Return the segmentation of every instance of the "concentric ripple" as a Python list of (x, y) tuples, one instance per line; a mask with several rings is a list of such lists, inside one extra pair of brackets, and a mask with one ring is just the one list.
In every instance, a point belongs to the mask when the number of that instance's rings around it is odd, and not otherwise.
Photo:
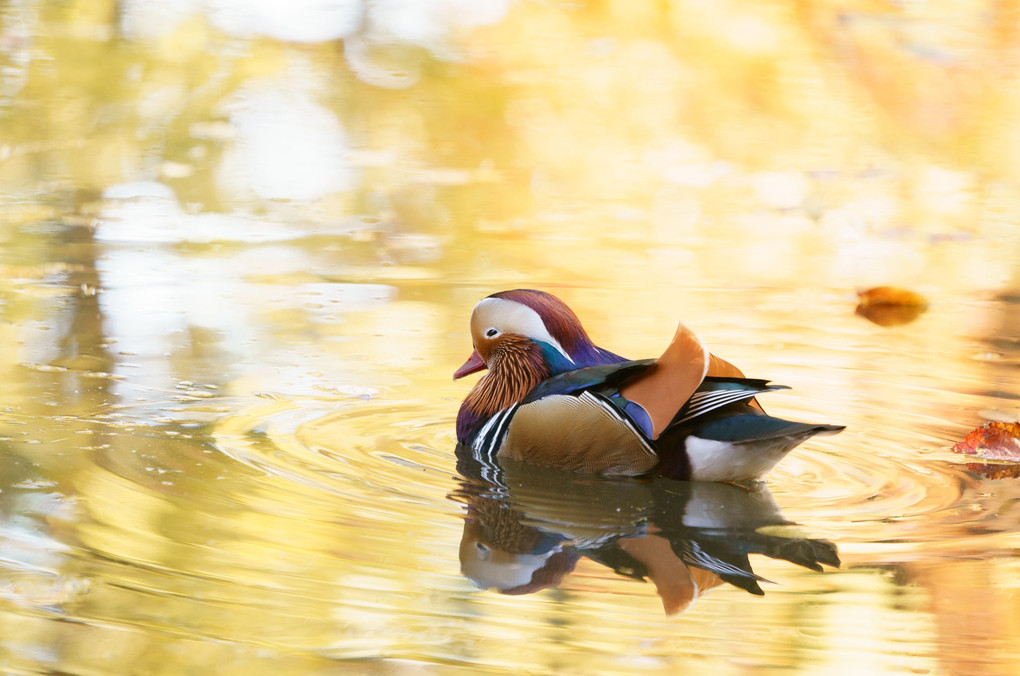
[(950, 549), (959, 555), (988, 550), (987, 536), (1005, 534), (1012, 538), (1020, 525), (1020, 488), (1013, 481), (988, 481), (969, 469), (959, 456), (940, 450), (919, 451), (913, 448), (892, 446), (883, 451), (859, 443), (851, 433), (842, 438), (817, 440), (797, 449), (773, 471), (769, 484), (788, 517), (839, 542), (843, 553), (867, 552), (871, 562), (876, 556), (893, 559), (922, 546), (925, 550)]
[(265, 472), (308, 487), (357, 500), (360, 493), (367, 501), (376, 502), (382, 497), (433, 502), (449, 488), (453, 466), (452, 451), (456, 443), (451, 412), (426, 403), (367, 400), (354, 397), (346, 399), (276, 399), (253, 405), (216, 423), (214, 433), (218, 448), (231, 458)]
[[(268, 474), (376, 509), (381, 498), (415, 503), (443, 513), (452, 509), (441, 502), (452, 486), (455, 441), (453, 407), (422, 402), (369, 400), (354, 397), (346, 399), (264, 400), (215, 424), (216, 445), (228, 456)], [(887, 429), (884, 448), (872, 448), (851, 431), (838, 436), (813, 439), (790, 454), (770, 476), (768, 485), (790, 519), (843, 545), (881, 543), (888, 554), (917, 543), (959, 541), (985, 534), (1015, 531), (1017, 490), (1004, 483), (994, 492), (951, 453), (922, 453), (887, 442), (897, 434)]]

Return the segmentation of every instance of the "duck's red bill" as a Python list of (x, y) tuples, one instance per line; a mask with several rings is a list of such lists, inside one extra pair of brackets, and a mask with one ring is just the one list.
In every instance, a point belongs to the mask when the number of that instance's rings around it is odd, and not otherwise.
[(470, 374), (477, 372), (486, 368), (485, 363), (480, 356), (477, 351), (473, 351), (469, 358), (467, 360), (461, 367), (457, 369), (453, 376), (454, 380), (458, 379)]

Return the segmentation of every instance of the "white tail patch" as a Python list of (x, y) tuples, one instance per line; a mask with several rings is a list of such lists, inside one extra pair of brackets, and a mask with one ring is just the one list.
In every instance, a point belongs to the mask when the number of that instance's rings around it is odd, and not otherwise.
[(766, 441), (760, 441), (744, 444), (705, 439), (689, 435), (684, 442), (691, 469), (691, 479), (702, 481), (737, 481), (760, 480), (800, 441), (781, 437)]

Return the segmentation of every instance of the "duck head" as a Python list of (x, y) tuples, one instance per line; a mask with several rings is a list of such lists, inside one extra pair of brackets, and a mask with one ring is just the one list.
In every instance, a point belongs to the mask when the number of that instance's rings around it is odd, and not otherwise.
[(622, 358), (593, 344), (574, 312), (558, 298), (546, 292), (527, 289), (517, 289), (497, 293), (480, 300), (473, 309), (470, 324), (474, 350), (469, 358), (454, 374), (454, 380), (487, 368), (491, 370), (508, 355), (520, 351), (526, 341), (539, 351), (549, 375), (598, 364), (622, 362)]
[(467, 441), (489, 417), (522, 401), (531, 389), (548, 377), (587, 366), (623, 362), (623, 358), (594, 345), (575, 314), (561, 300), (546, 292), (524, 289), (517, 289), (494, 294), (479, 301), (473, 309), (470, 324), (474, 350), (469, 358), (454, 374), (454, 380), (485, 369), (489, 371), (479, 380), (462, 405), (458, 418), (458, 440)]

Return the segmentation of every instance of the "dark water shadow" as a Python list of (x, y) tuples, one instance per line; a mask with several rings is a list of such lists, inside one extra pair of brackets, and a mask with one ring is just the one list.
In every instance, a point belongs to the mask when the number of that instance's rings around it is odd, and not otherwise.
[(511, 595), (528, 594), (559, 585), (584, 557), (604, 566), (620, 576), (653, 582), (667, 614), (682, 612), (707, 589), (728, 583), (756, 595), (764, 595), (760, 582), (769, 582), (754, 572), (748, 555), (760, 554), (821, 572), (822, 564), (839, 567), (837, 546), (829, 541), (799, 537), (793, 523), (785, 519), (765, 484), (745, 485), (653, 479), (603, 479), (512, 462), (491, 463), (478, 460), (458, 447), (459, 487), (450, 497), (467, 505), (460, 551), (461, 572), (479, 587)]

